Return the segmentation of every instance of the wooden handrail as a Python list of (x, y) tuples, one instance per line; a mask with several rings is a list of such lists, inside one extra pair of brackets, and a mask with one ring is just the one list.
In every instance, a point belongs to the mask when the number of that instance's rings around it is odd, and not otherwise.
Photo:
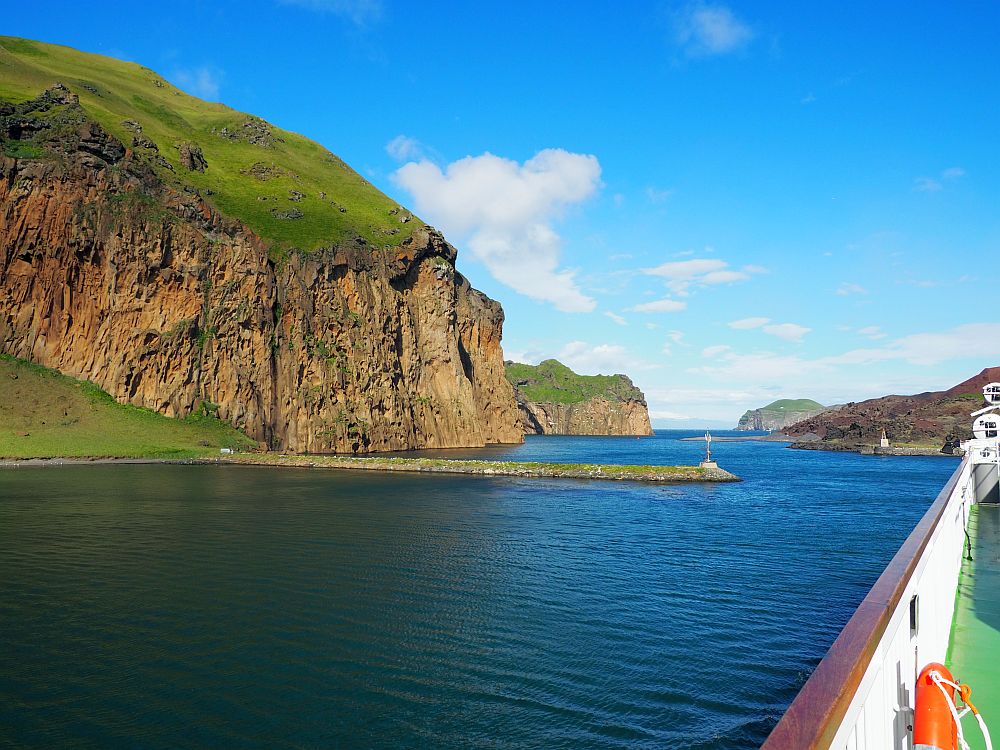
[(854, 696), (914, 572), (942, 516), (962, 472), (964, 462), (958, 468), (885, 569), (764, 743), (761, 750), (828, 750), (849, 708)]

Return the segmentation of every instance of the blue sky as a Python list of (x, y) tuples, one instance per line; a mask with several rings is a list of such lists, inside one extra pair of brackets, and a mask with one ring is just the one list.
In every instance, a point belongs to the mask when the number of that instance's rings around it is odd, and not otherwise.
[(655, 425), (734, 421), (743, 411), (781, 397), (810, 397), (828, 403), (948, 387), (1000, 361), (995, 261), (1000, 255), (1000, 57), (994, 44), (1000, 9), (996, 3), (575, 3), (405, 3), (392, 0), (290, 0), (285, 2), (116, 5), (94, 14), (85, 4), (24, 4), (6, 19), (5, 32), (130, 59), (152, 68), (195, 95), (225, 103), (316, 139), (445, 234), (459, 249), (459, 270), (505, 306), (505, 355), (527, 362), (555, 356), (581, 372), (626, 372), (646, 392)]

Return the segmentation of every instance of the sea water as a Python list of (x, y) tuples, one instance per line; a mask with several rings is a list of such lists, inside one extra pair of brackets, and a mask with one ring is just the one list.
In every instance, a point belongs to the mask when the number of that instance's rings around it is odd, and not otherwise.
[[(678, 485), (376, 473), (229, 466), (111, 465), (0, 468), (0, 747), (497, 748), (752, 748), (759, 745), (958, 463), (950, 458), (892, 457), (790, 450), (780, 443), (714, 443), (715, 458), (745, 481), (730, 485)], [(698, 462), (705, 445), (677, 440), (688, 433), (662, 431), (650, 438), (529, 437), (523, 446), (446, 454), (573, 462), (678, 464)]]

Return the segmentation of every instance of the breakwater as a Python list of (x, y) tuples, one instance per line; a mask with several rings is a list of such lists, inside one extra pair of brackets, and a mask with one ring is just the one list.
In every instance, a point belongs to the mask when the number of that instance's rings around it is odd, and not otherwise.
[(211, 459), (203, 462), (249, 465), (396, 472), (410, 472), (541, 478), (564, 478), (656, 482), (731, 482), (740, 481), (738, 476), (719, 468), (704, 468), (693, 466), (620, 465), (583, 463), (560, 463), (427, 458), (377, 457), (362, 457), (335, 455), (233, 454)]

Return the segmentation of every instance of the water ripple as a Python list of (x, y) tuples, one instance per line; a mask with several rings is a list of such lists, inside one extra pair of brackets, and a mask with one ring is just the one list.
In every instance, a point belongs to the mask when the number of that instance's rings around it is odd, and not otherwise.
[[(725, 444), (724, 464), (748, 481), (725, 487), (650, 487), (593, 482), (398, 476), (224, 467), (94, 466), (0, 471), (0, 747), (166, 747), (749, 748), (759, 744), (953, 468), (953, 462), (902, 458), (890, 465), (868, 457), (796, 453), (768, 444)], [(574, 460), (600, 455), (623, 462), (682, 462), (698, 447), (662, 438), (646, 441), (531, 441), (513, 453), (525, 459)]]

